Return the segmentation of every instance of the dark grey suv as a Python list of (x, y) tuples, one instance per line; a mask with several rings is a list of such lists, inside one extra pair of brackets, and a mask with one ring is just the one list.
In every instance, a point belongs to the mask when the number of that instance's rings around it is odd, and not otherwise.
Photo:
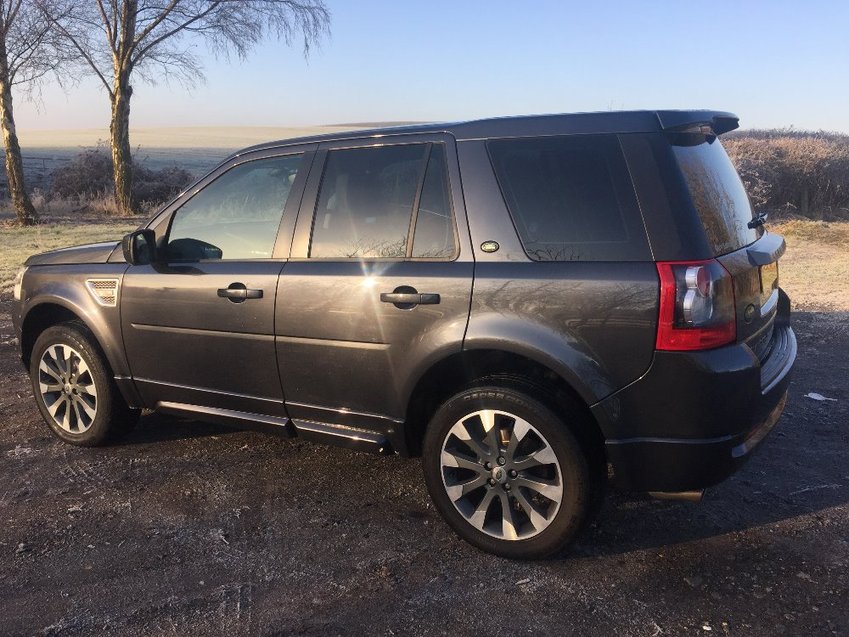
[(659, 111), (521, 117), (379, 130), (277, 142), (247, 149), (226, 160), (123, 241), (66, 249), (31, 257), (17, 279), (13, 317), (39, 408), (54, 434), (72, 444), (95, 445), (128, 429), (144, 408), (213, 421), (266, 428), (363, 450), (423, 456), (425, 480), (437, 508), (459, 535), (487, 551), (510, 557), (548, 556), (568, 544), (602, 496), (609, 477), (622, 488), (687, 497), (724, 479), (743, 463), (776, 422), (782, 410), (796, 350), (787, 297), (778, 285), (778, 263), (785, 241), (764, 229), (717, 137), (738, 125), (732, 113)]

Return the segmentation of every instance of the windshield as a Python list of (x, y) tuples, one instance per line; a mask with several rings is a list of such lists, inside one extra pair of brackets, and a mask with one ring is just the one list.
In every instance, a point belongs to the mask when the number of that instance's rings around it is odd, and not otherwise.
[(706, 139), (703, 135), (679, 135), (673, 141), (674, 152), (685, 179), (694, 205), (706, 232), (708, 241), (716, 256), (732, 252), (756, 241), (764, 232), (762, 227), (749, 228), (747, 224), (753, 220), (753, 211), (747, 194), (740, 178), (718, 139), (712, 136)]

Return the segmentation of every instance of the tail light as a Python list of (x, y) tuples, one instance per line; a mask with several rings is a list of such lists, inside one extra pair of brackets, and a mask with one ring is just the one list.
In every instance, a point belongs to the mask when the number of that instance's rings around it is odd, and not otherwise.
[(732, 277), (717, 260), (690, 262), (660, 262), (656, 264), (660, 280), (660, 302), (656, 344), (657, 350), (701, 350), (714, 348), (736, 341), (736, 313)]

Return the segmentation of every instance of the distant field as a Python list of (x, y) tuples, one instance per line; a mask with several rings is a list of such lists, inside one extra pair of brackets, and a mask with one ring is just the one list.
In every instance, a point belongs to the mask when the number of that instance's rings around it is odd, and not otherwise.
[[(233, 152), (242, 148), (264, 142), (369, 128), (375, 125), (356, 124), (304, 127), (188, 127), (135, 129), (130, 132), (135, 159), (153, 170), (178, 165), (200, 177)], [(105, 144), (109, 137), (108, 129), (78, 129), (74, 130), (24, 130), (19, 133), (28, 188), (48, 189), (51, 173), (83, 150)], [(0, 180), (5, 181), (5, 176), (0, 170)]]
[[(201, 148), (236, 149), (262, 142), (323, 134), (351, 130), (357, 130), (369, 127), (359, 124), (345, 124), (347, 125), (302, 127), (172, 127), (131, 129), (130, 139), (134, 149), (139, 148), (143, 153), (146, 149), (159, 148)], [(25, 152), (33, 149), (62, 147), (73, 148), (92, 147), (109, 139), (108, 128), (98, 129), (49, 130), (18, 130), (21, 145)]]

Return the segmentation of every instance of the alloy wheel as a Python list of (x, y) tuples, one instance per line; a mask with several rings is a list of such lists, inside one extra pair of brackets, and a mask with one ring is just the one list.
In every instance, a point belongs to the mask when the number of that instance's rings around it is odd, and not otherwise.
[(495, 410), (482, 410), (464, 416), (450, 429), (442, 445), (440, 464), (443, 484), (455, 508), (471, 525), (490, 536), (505, 540), (521, 540), (536, 536), (548, 527), (558, 512), (564, 495), (563, 476), (559, 462), (551, 446), (539, 430), (525, 420), (511, 413)]
[(38, 369), (38, 384), (41, 397), (50, 416), (58, 427), (72, 434), (81, 434), (90, 428), (97, 414), (97, 389), (89, 366), (78, 351), (66, 344), (56, 344), (47, 347), (40, 359)]

